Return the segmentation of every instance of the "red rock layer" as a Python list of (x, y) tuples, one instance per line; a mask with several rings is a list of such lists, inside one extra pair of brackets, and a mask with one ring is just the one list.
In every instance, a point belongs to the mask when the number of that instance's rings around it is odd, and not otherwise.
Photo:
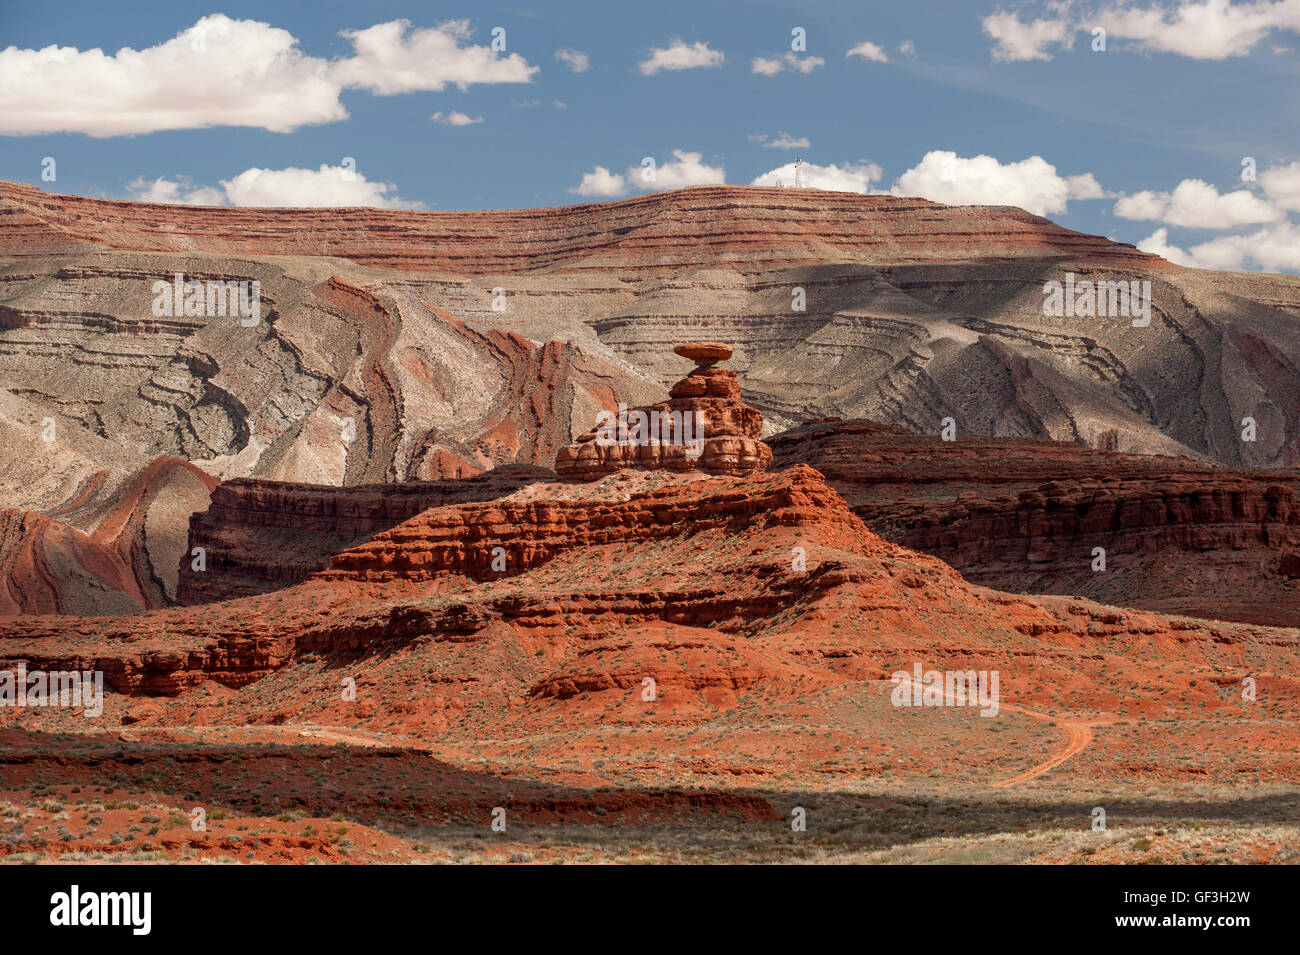
[[(189, 516), (206, 503), (211, 492), (218, 484), (217, 480), (190, 463), (163, 455), (152, 462), (114, 497), (92, 535), (95, 541), (112, 547), (127, 564), (141, 593), (145, 595), (145, 608), (169, 606), (176, 596), (178, 565), (189, 562), (185, 529)], [(80, 612), (102, 612), (97, 608)]]
[(502, 467), (471, 479), (358, 486), (341, 488), (241, 478), (222, 483), (213, 491), (208, 510), (194, 514), (189, 521), (189, 549), (202, 548), (206, 569), (195, 571), (192, 559), (181, 563), (178, 602), (183, 605), (207, 603), (274, 590), (304, 580), (310, 573), (327, 568), (331, 556), (428, 509), (499, 497), (525, 484), (554, 478), (551, 471), (522, 465)]
[(921, 199), (732, 186), (700, 187), (613, 202), (542, 209), (450, 213), (367, 209), (336, 210), (292, 209), (221, 209), (125, 202), (49, 194), (27, 185), (0, 182), (0, 255), (26, 255), (78, 251), (97, 246), (141, 250), (341, 257), (384, 268), (464, 274), (500, 274), (536, 270), (612, 270), (651, 275), (695, 265), (751, 270), (809, 262), (944, 262), (1068, 256), (1159, 268), (1164, 260), (1097, 236), (1082, 235), (1011, 207), (947, 207)]
[[(108, 620), (29, 617), (0, 632), (0, 666), (19, 658), (48, 669), (101, 669), (110, 685), (126, 693), (176, 696), (209, 680), (237, 689), (204, 708), (201, 690), (156, 718), (237, 726), (301, 721), (398, 732), (473, 749), (536, 740), (529, 757), (563, 759), (567, 748), (599, 752), (591, 737), (612, 727), (671, 728), (727, 725), (726, 735), (671, 744), (735, 758), (748, 751), (770, 766), (773, 739), (794, 724), (823, 728), (836, 712), (849, 712), (857, 735), (873, 699), (888, 698), (869, 685), (916, 661), (935, 668), (998, 669), (1005, 700), (1081, 713), (1220, 713), (1249, 722), (1286, 720), (1300, 708), (1300, 644), (1294, 631), (1172, 619), (1069, 599), (1013, 597), (976, 587), (935, 559), (886, 542), (870, 532), (811, 468), (798, 468), (748, 479), (708, 478), (618, 500), (502, 502), (433, 509), (340, 558), (334, 569), (280, 593)], [(475, 580), (485, 533), (506, 544), (519, 570)], [(1222, 696), (1220, 687), (1239, 683), (1243, 674), (1257, 675), (1264, 705), (1249, 708)], [(646, 675), (654, 678), (662, 695), (654, 707), (639, 697)], [(358, 677), (357, 701), (340, 700), (339, 680)], [(878, 712), (873, 731), (893, 724)]]
[[(661, 619), (681, 625), (702, 626), (724, 620), (763, 621), (809, 596), (863, 577), (834, 560), (813, 561), (814, 573), (784, 573), (794, 541), (879, 560), (900, 551), (871, 534), (811, 468), (797, 468), (783, 474), (750, 479), (714, 478), (633, 496), (625, 501), (499, 501), (432, 508), (365, 544), (336, 556), (331, 569), (280, 593), (106, 620), (32, 616), (15, 620), (0, 636), (0, 665), (20, 656), (48, 669), (99, 669), (111, 687), (133, 694), (174, 695), (210, 679), (232, 687), (246, 686), (312, 652), (369, 656), (386, 648), (420, 645), (432, 635), (451, 646), (473, 643), (495, 655), (498, 642), (514, 629), (560, 631), (572, 621), (617, 628)], [(597, 578), (614, 569), (613, 556), (626, 548), (647, 556), (666, 540), (678, 547), (698, 548), (709, 573), (669, 594), (662, 585), (612, 584)], [(714, 574), (750, 573), (733, 560), (708, 557), (729, 540), (757, 533), (775, 552), (759, 559), (758, 576), (737, 588)], [(470, 665), (501, 676), (537, 667), (539, 660), (530, 657)], [(916, 555), (904, 576), (919, 583), (918, 574), (954, 576), (935, 561)], [(492, 545), (507, 548), (507, 571), (499, 574), (491, 569)], [(333, 500), (299, 500), (304, 511), (335, 506)], [(479, 693), (478, 706), (505, 703), (493, 693)], [(525, 588), (494, 589), (521, 580)], [(594, 576), (577, 569), (596, 564)], [(476, 575), (485, 582), (464, 587)]]
[(119, 552), (56, 520), (28, 511), (3, 508), (0, 512), (0, 617), (19, 614), (124, 613), (144, 609), (146, 602), (128, 565)]
[(484, 579), (520, 573), (545, 563), (567, 551), (635, 539), (646, 541), (679, 535), (688, 521), (693, 533), (714, 529), (744, 527), (763, 515), (770, 526), (795, 526), (815, 515), (824, 527), (860, 530), (841, 497), (826, 486), (818, 472), (798, 465), (783, 475), (702, 487), (691, 484), (668, 487), (634, 496), (627, 502), (546, 500), (497, 502), (429, 510), (359, 546), (333, 557), (331, 568), (317, 576), (324, 580), (423, 580), (448, 572)]
[(334, 276), (312, 290), (314, 299), (321, 305), (342, 317), (357, 330), (359, 350), (362, 356), (360, 382), (367, 400), (365, 428), (358, 431), (357, 438), (366, 443), (364, 454), (349, 454), (349, 483), (357, 483), (393, 480), (397, 476), (394, 461), (401, 433), (402, 403), (391, 364), (391, 353), (398, 331), (398, 321), (374, 294), (354, 286)]
[[(887, 538), (937, 556), (975, 582), (1005, 590), (1036, 593), (1075, 593), (1121, 605), (1288, 626), (1300, 626), (1300, 582), (1285, 570), (1300, 548), (1300, 477), (1292, 473), (1227, 469), (1178, 458), (1100, 452), (1073, 444), (969, 438), (951, 443), (865, 422), (823, 422), (798, 428), (772, 439), (777, 465), (810, 460), (853, 504), (856, 513)], [(1105, 549), (1105, 570), (1092, 570), (1096, 547)]]
[(191, 464), (164, 455), (114, 487), (111, 497), (96, 487), (81, 488), (78, 495), (51, 509), (52, 517), (21, 509), (4, 509), (4, 529), (0, 536), (0, 615), (55, 612), (82, 615), (125, 613), (171, 604), (176, 592), (177, 568), (186, 545), (183, 527), (190, 514), (205, 501), (217, 481)]

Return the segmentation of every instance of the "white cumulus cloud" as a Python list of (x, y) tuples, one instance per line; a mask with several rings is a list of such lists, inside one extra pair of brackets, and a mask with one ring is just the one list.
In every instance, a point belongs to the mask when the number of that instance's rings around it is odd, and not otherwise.
[(220, 182), (231, 205), (255, 207), (347, 207), (351, 206), (400, 209), (419, 208), (421, 204), (403, 200), (397, 195), (393, 184), (369, 181), (360, 173), (342, 167), (323, 164), (319, 170), (292, 167), (278, 170), (250, 168), (231, 179)]
[(707, 43), (698, 41), (689, 45), (679, 38), (673, 38), (667, 48), (652, 48), (650, 56), (637, 66), (643, 75), (653, 75), (663, 70), (680, 70), (721, 66), (725, 59), (723, 52), (710, 49)]
[(1095, 2), (1086, 6), (1067, 1), (1046, 4), (1050, 15), (1030, 21), (1022, 20), (1019, 13), (1000, 10), (982, 19), (983, 32), (994, 39), (993, 57), (1001, 61), (1051, 60), (1051, 47), (1071, 48), (1076, 32), (1104, 29), (1108, 48), (1171, 53), (1193, 59), (1214, 60), (1247, 55), (1264, 39), (1278, 31), (1300, 32), (1300, 2), (1296, 0), (1255, 0), (1241, 3), (1230, 0), (1175, 0), (1169, 4), (1156, 2), (1143, 6), (1118, 2)]
[(1300, 160), (1285, 166), (1273, 167), (1260, 173), (1258, 178), (1260, 186), (1272, 202), (1280, 208), (1293, 211), (1300, 211)]
[(1183, 0), (1168, 7), (1156, 5), (1145, 8), (1128, 8), (1121, 6), (1103, 9), (1092, 19), (1112, 37), (1136, 41), (1139, 48), (1162, 52), (1169, 52), (1196, 59), (1216, 60), (1248, 54), (1260, 40), (1276, 30), (1300, 31), (1300, 4), (1293, 0), (1260, 0), (1244, 3), (1231, 3), (1227, 0)]
[(1199, 179), (1185, 179), (1171, 192), (1156, 192), (1148, 190), (1118, 199), (1113, 211), (1119, 217), (1137, 220), (1155, 220), (1169, 225), (1192, 228), (1221, 229), (1276, 221), (1283, 217), (1281, 212), (1253, 193), (1244, 189), (1222, 194), (1212, 185)]
[(410, 29), (410, 21), (397, 20), (354, 31), (343, 31), (340, 35), (352, 41), (356, 56), (333, 63), (329, 73), (341, 86), (367, 89), (377, 94), (388, 95), (418, 91), (438, 91), (451, 84), (465, 91), (471, 84), (527, 83), (538, 70), (517, 53), (500, 56), (488, 46), (463, 45), (473, 34), (468, 20), (448, 21), (435, 28)]
[(990, 156), (960, 157), (951, 151), (936, 150), (927, 153), (918, 164), (902, 174), (891, 188), (891, 193), (900, 196), (918, 196), (946, 204), (963, 205), (1006, 205), (1017, 206), (1035, 215), (1066, 212), (1069, 199), (1097, 198), (1105, 194), (1091, 173), (1067, 178), (1058, 175), (1055, 167), (1039, 156), (1005, 164)]
[(126, 47), (109, 56), (101, 50), (50, 46), (37, 50), (9, 47), (0, 52), (0, 134), (75, 132), (101, 137), (216, 126), (257, 126), (276, 132), (290, 132), (300, 126), (342, 120), (348, 115), (339, 100), (340, 86), (329, 76), (328, 62), (303, 54), (291, 33), (267, 24), (215, 14), (203, 18), (167, 42), (138, 51)]
[(1170, 262), (1184, 266), (1195, 267), (1192, 257), (1184, 250), (1168, 243), (1168, 229), (1163, 227), (1158, 229), (1151, 235), (1137, 243), (1137, 248), (1142, 251), (1158, 255)]
[(1300, 227), (1290, 222), (1283, 222), (1246, 235), (1222, 236), (1185, 250), (1168, 243), (1168, 228), (1159, 228), (1150, 236), (1138, 243), (1139, 250), (1155, 253), (1176, 264), (1206, 269), (1244, 270), (1253, 265), (1254, 269), (1274, 272), (1283, 270), (1300, 271)]
[(141, 176), (127, 185), (128, 198), (136, 201), (195, 205), (265, 207), (367, 207), (401, 209), (422, 208), (422, 203), (403, 200), (397, 195), (393, 184), (369, 181), (360, 173), (348, 168), (323, 164), (318, 171), (293, 167), (277, 170), (250, 168), (228, 180), (221, 180), (221, 187), (193, 186), (188, 177), (147, 179)]
[(224, 205), (228, 202), (224, 191), (211, 187), (194, 187), (188, 178), (183, 176), (174, 181), (161, 177), (151, 180), (140, 177), (128, 184), (128, 194), (132, 200), (153, 203), (216, 206)]
[(445, 113), (441, 111), (436, 112), (430, 117), (432, 121), (446, 125), (457, 126), (463, 126), (481, 123), (484, 121), (483, 116), (473, 117), (461, 112), (455, 110)]
[(1021, 21), (1019, 13), (1000, 11), (983, 18), (982, 22), (983, 32), (997, 41), (992, 52), (995, 60), (1006, 61), (1050, 60), (1053, 56), (1046, 50), (1051, 46), (1069, 47), (1072, 42), (1073, 29), (1067, 21), (1061, 18), (1036, 19), (1030, 22)]
[(638, 165), (630, 166), (626, 173), (626, 179), (632, 185), (643, 190), (670, 190), (699, 185), (725, 185), (725, 170), (721, 165), (712, 166), (703, 162), (701, 153), (673, 149), (674, 159), (656, 164), (653, 179), (647, 179), (645, 167)]
[[(872, 162), (861, 161), (854, 163), (819, 165), (805, 162), (800, 168), (799, 175), (801, 186), (823, 190), (865, 193), (870, 191), (871, 184), (879, 180), (883, 173), (880, 166)], [(755, 177), (751, 184), (755, 186), (793, 186), (795, 181), (795, 166), (793, 161)]]
[(139, 50), (124, 48), (110, 55), (99, 49), (50, 46), (37, 50), (11, 46), (0, 52), (0, 134), (16, 135), (67, 132), (103, 137), (221, 126), (259, 127), (274, 132), (292, 132), (300, 126), (333, 122), (348, 118), (339, 94), (352, 86), (384, 94), (484, 83), (527, 82), (536, 69), (516, 54), (499, 58), (489, 47), (466, 44), (470, 32), (466, 21), (456, 21), (431, 29), (408, 30), (410, 24), (400, 20), (342, 34), (353, 42), (355, 55), (333, 61), (304, 54), (292, 33), (262, 22), (211, 14), (165, 42)]
[(622, 174), (612, 173), (607, 167), (596, 165), (592, 171), (584, 174), (578, 186), (568, 191), (583, 196), (604, 197), (621, 196), (627, 191), (626, 179)]
[(1091, 172), (1067, 177), (1066, 181), (1070, 192), (1070, 198), (1084, 200), (1106, 198), (1106, 193)]

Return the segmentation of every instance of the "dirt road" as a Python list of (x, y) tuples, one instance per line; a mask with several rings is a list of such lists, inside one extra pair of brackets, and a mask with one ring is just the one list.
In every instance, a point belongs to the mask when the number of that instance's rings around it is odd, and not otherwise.
[[(997, 710), (1017, 713), (1038, 720), (1061, 726), (1067, 732), (1066, 746), (1044, 761), (1017, 775), (991, 784), (995, 788), (1004, 788), (1014, 786), (1044, 775), (1087, 747), (1093, 737), (1092, 728), (1098, 726), (1111, 725), (1115, 720), (1099, 720), (1089, 721), (1067, 720), (1021, 706), (999, 702)], [(944, 689), (944, 698), (958, 705), (969, 705), (964, 695), (951, 693)], [(910, 685), (911, 677), (904, 674)]]

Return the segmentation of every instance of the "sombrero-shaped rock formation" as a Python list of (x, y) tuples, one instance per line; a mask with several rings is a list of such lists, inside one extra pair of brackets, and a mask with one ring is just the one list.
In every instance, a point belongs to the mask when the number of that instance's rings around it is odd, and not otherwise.
[(716, 342), (693, 342), (677, 345), (673, 351), (696, 362), (696, 367), (670, 390), (670, 400), (656, 405), (602, 412), (595, 428), (558, 452), (555, 469), (563, 478), (592, 480), (625, 468), (695, 470), (710, 474), (742, 476), (766, 469), (771, 462), (771, 449), (759, 439), (763, 422), (761, 412), (741, 402), (737, 373), (714, 365), (731, 357), (732, 347)]

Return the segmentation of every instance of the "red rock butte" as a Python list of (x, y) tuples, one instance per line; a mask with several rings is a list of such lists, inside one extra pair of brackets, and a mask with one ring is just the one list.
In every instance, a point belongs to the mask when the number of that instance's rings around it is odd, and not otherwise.
[(554, 470), (563, 478), (593, 480), (626, 468), (701, 472), (713, 475), (743, 476), (767, 469), (773, 456), (770, 447), (760, 440), (763, 427), (762, 413), (743, 402), (736, 372), (714, 366), (732, 356), (730, 345), (713, 342), (690, 342), (675, 346), (674, 353), (698, 362), (695, 368), (671, 388), (667, 402), (602, 415), (603, 423), (579, 437), (576, 443), (559, 449)]

